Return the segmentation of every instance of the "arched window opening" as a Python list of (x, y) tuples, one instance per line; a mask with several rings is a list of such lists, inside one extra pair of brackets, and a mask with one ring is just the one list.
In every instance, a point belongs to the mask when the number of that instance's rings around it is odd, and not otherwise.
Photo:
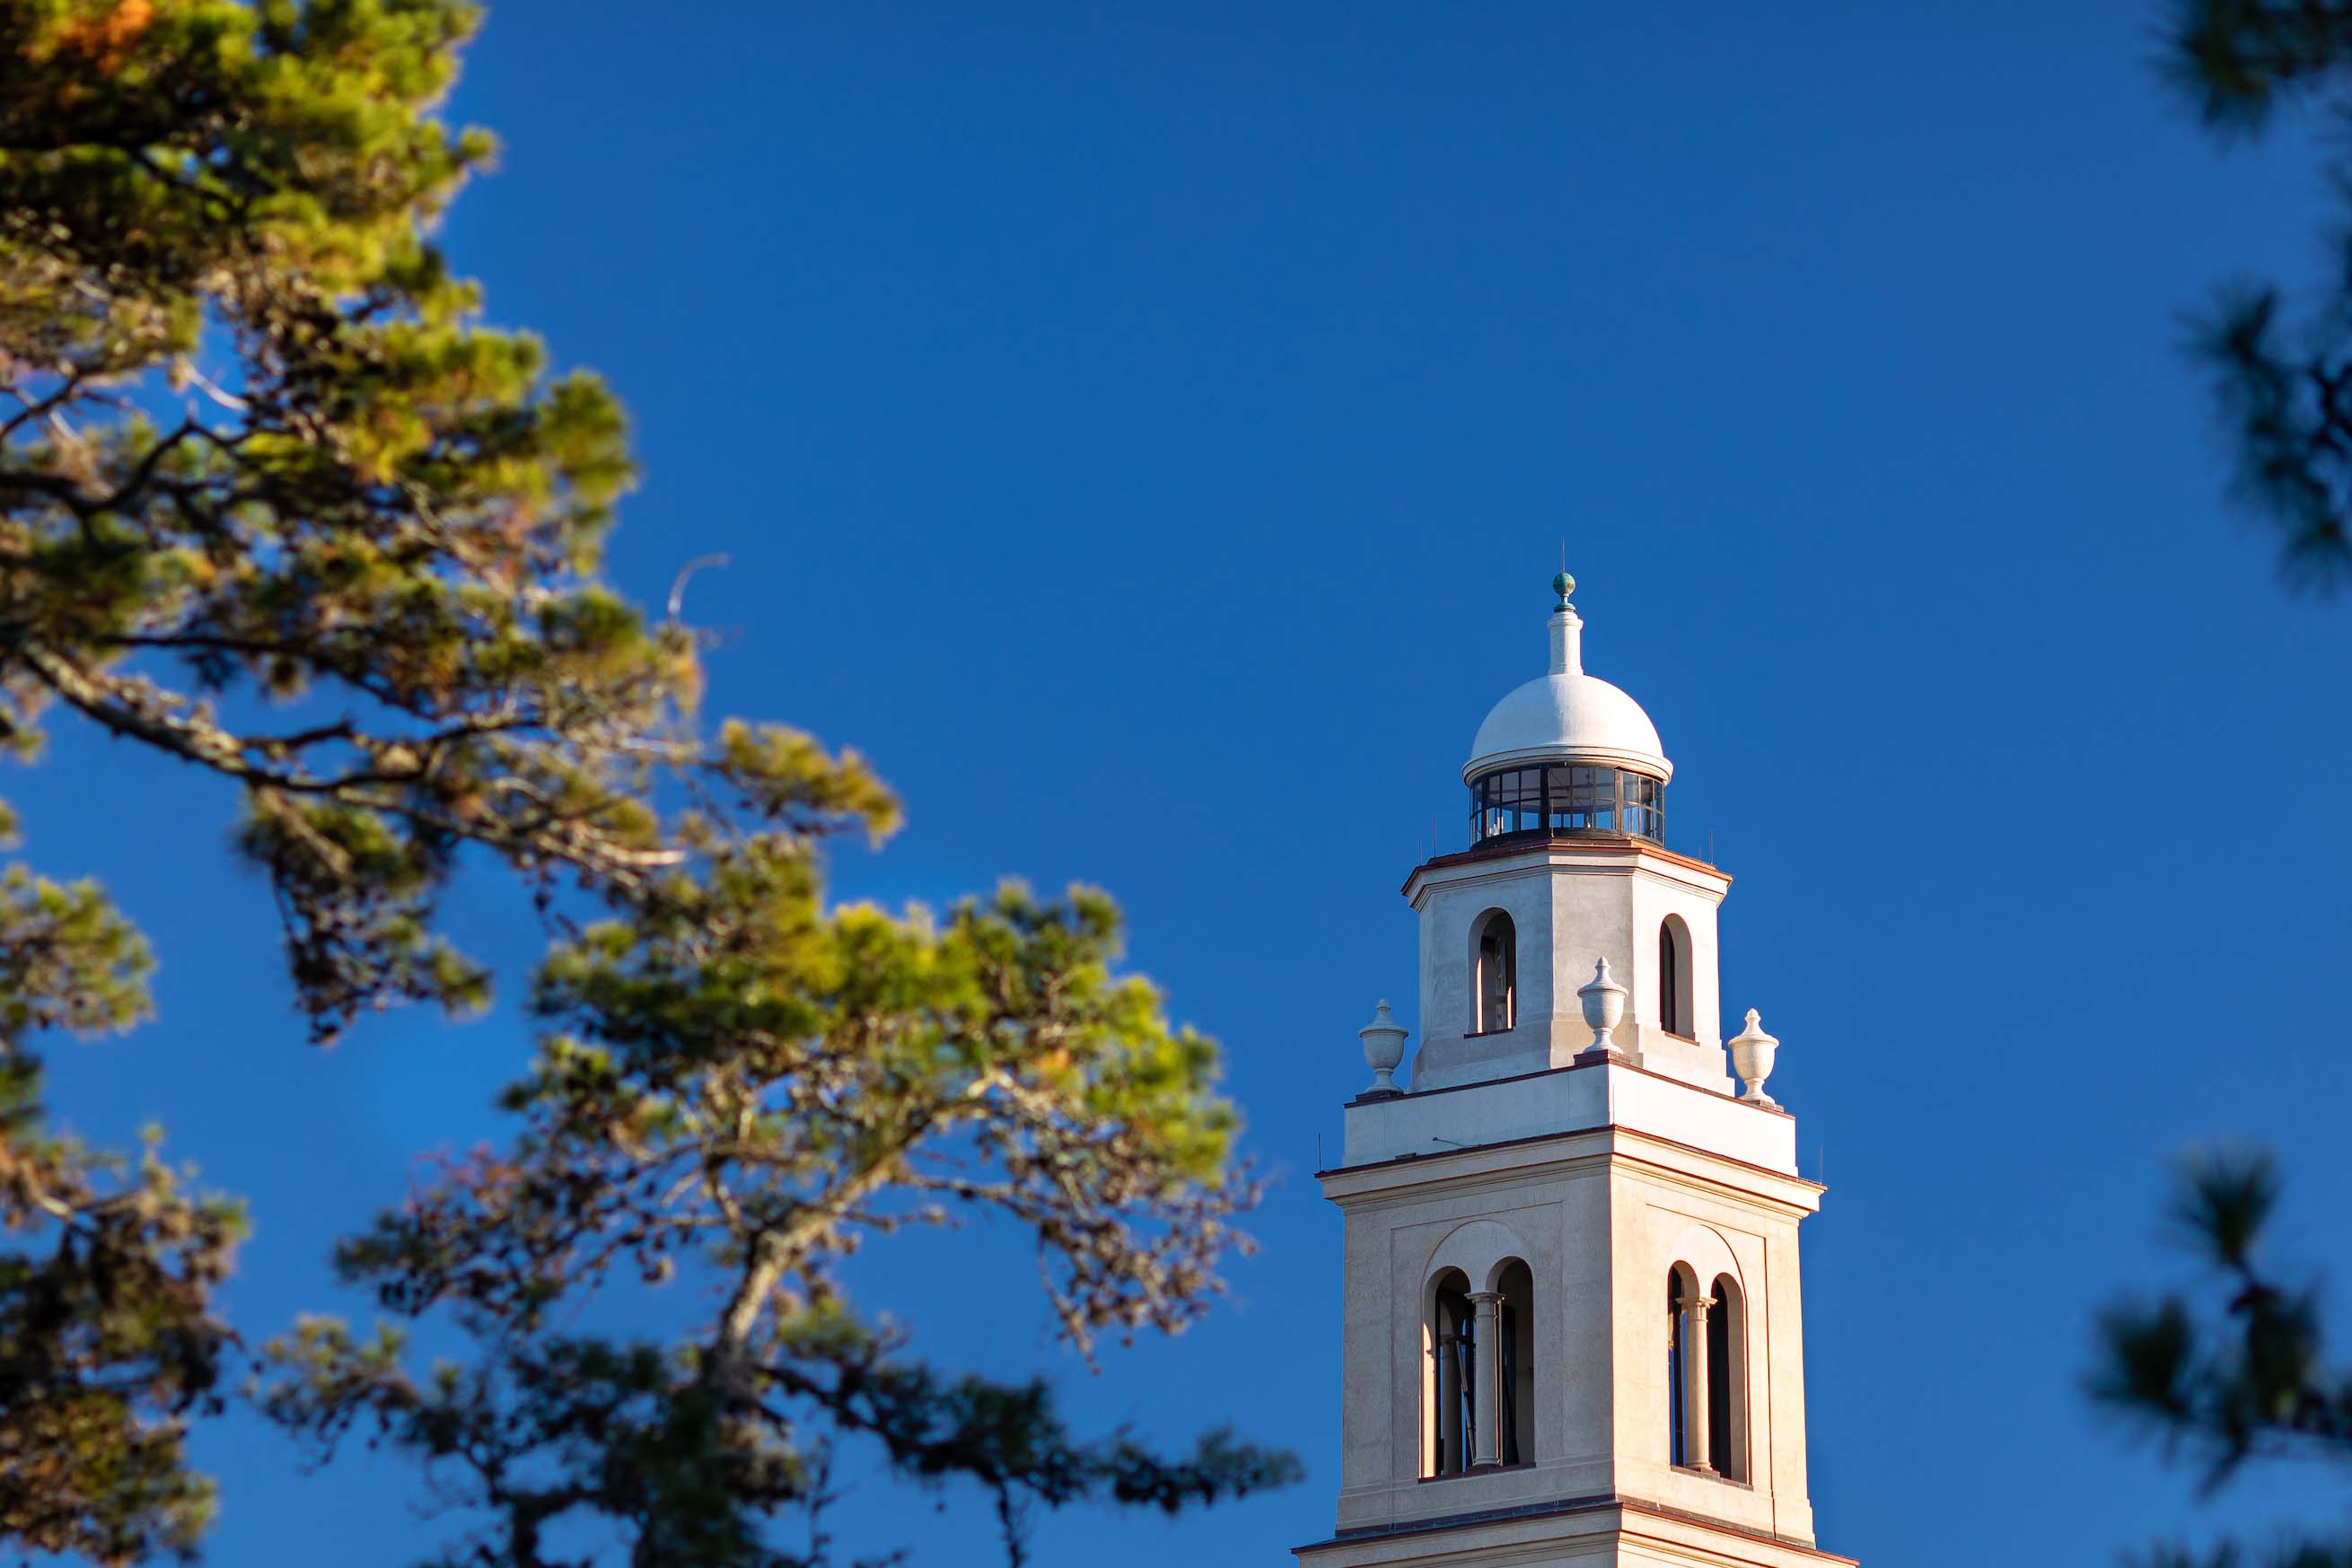
[(1499, 1271), (1496, 1285), (1502, 1298), (1498, 1305), (1498, 1344), (1502, 1364), (1498, 1382), (1500, 1396), (1498, 1458), (1504, 1466), (1530, 1463), (1534, 1460), (1535, 1333), (1532, 1273), (1526, 1263), (1513, 1259)]
[(1486, 1289), (1476, 1290), (1460, 1270), (1444, 1269), (1429, 1286), (1423, 1336), (1423, 1475), (1430, 1479), (1533, 1462), (1535, 1448), (1536, 1346), (1532, 1274), (1525, 1261), (1510, 1258), (1492, 1270)]
[(1475, 1420), (1472, 1408), (1475, 1396), (1475, 1314), (1469, 1298), (1468, 1281), (1459, 1271), (1448, 1270), (1434, 1284), (1424, 1334), (1424, 1474), (1433, 1477), (1462, 1473), (1470, 1469)]
[(1658, 1014), (1662, 1029), (1667, 1033), (1685, 1039), (1696, 1038), (1692, 990), (1691, 941), (1688, 928), (1679, 915), (1669, 915), (1660, 925), (1658, 951)]
[(1747, 1332), (1744, 1300), (1738, 1284), (1728, 1274), (1719, 1275), (1703, 1294), (1689, 1267), (1678, 1263), (1669, 1271), (1667, 1313), (1668, 1455), (1671, 1465), (1702, 1475), (1745, 1482), (1749, 1477)]
[(1714, 1469), (1728, 1480), (1748, 1480), (1746, 1339), (1744, 1303), (1738, 1287), (1728, 1276), (1718, 1276), (1712, 1289), (1707, 1329), (1709, 1343), (1708, 1366), (1709, 1459)]
[(1474, 1007), (1473, 1033), (1484, 1034), (1513, 1029), (1516, 1019), (1516, 929), (1508, 915), (1498, 910), (1490, 913), (1479, 929), (1473, 977)]
[(1689, 1272), (1678, 1265), (1670, 1270), (1666, 1287), (1666, 1321), (1669, 1463), (1677, 1467), (1689, 1467), (1694, 1463), (1687, 1424), (1690, 1364), (1688, 1307), (1696, 1293), (1695, 1281)]

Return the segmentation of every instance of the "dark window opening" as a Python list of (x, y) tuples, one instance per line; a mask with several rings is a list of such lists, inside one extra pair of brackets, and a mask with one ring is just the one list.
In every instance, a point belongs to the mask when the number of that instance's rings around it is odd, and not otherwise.
[(1685, 1289), (1680, 1280), (1670, 1270), (1666, 1287), (1667, 1349), (1667, 1379), (1669, 1415), (1669, 1458), (1672, 1465), (1687, 1467), (1691, 1462), (1685, 1423), (1685, 1319), (1682, 1304)]
[(1661, 1026), (1667, 1033), (1686, 1039), (1695, 1038), (1688, 930), (1680, 917), (1670, 915), (1660, 924), (1658, 952), (1658, 1010)]
[(1531, 1271), (1524, 1262), (1514, 1260), (1503, 1269), (1496, 1282), (1502, 1297), (1498, 1311), (1498, 1335), (1500, 1395), (1498, 1458), (1504, 1466), (1528, 1463), (1534, 1460), (1535, 1330)]
[(1471, 1468), (1474, 1448), (1476, 1353), (1475, 1312), (1457, 1273), (1435, 1291), (1431, 1327), (1433, 1410), (1431, 1475), (1443, 1476), (1465, 1472)]
[(1489, 915), (1480, 932), (1474, 980), (1475, 1009), (1473, 1032), (1481, 1034), (1507, 1030), (1515, 1026), (1516, 998), (1516, 929), (1509, 916), (1497, 910)]
[(1717, 1473), (1728, 1479), (1740, 1479), (1733, 1450), (1732, 1354), (1732, 1312), (1724, 1283), (1719, 1280), (1711, 1293), (1713, 1305), (1707, 1314), (1707, 1459)]

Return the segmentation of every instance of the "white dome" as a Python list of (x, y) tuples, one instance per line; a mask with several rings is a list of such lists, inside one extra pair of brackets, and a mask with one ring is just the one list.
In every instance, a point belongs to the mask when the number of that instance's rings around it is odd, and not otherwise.
[(1673, 772), (1654, 727), (1639, 704), (1615, 685), (1583, 673), (1581, 663), (1581, 621), (1568, 600), (1575, 581), (1564, 572), (1553, 583), (1560, 601), (1549, 620), (1550, 672), (1514, 689), (1494, 706), (1479, 728), (1463, 774), (1465, 782), (1488, 769), (1516, 763), (1558, 759), (1633, 768), (1666, 779)]
[(1622, 690), (1605, 681), (1576, 671), (1544, 674), (1512, 690), (1490, 712), (1477, 731), (1470, 758), (1464, 768), (1465, 780), (1491, 768), (1513, 762), (1559, 758), (1632, 768), (1665, 779), (1673, 771), (1654, 727), (1642, 707)]

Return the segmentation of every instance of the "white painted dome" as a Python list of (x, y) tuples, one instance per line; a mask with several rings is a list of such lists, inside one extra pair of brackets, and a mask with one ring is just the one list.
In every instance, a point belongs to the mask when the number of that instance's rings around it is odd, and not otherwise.
[(1631, 768), (1665, 779), (1673, 772), (1655, 727), (1639, 704), (1619, 687), (1581, 671), (1580, 619), (1567, 599), (1574, 582), (1564, 572), (1555, 584), (1562, 598), (1550, 617), (1551, 671), (1517, 687), (1494, 706), (1480, 727), (1462, 774), (1466, 783), (1477, 774), (1513, 763), (1559, 759)]

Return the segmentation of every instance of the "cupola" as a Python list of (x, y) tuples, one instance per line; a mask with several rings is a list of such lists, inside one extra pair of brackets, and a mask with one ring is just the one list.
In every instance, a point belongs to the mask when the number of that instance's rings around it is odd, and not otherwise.
[[(1564, 571), (1553, 580), (1549, 670), (1512, 690), (1487, 713), (1461, 775), (1471, 789), (1470, 841), (1465, 850), (1431, 858), (1406, 881), (1405, 896), (1423, 917), (1423, 1045), (1411, 1075), (1415, 1092), (1562, 1067), (1595, 1047), (1651, 1071), (1728, 1093), (1716, 985), (1715, 912), (1729, 883), (1717, 869), (1666, 850), (1664, 794), (1673, 770), (1651, 718), (1630, 695), (1583, 670), (1582, 622), (1570, 599), (1575, 581)], [(1597, 1042), (1580, 998), (1605, 962), (1607, 988), (1627, 991), (1622, 1016)]]
[(1515, 688), (1492, 708), (1477, 731), (1463, 776), (1471, 791), (1470, 836), (1474, 843), (1515, 834), (1627, 835), (1664, 842), (1664, 790), (1673, 770), (1653, 723), (1638, 703), (1619, 687), (1583, 671), (1580, 618), (1570, 601), (1575, 579), (1563, 571), (1553, 581), (1559, 602), (1549, 618), (1549, 665), (1547, 673)]

